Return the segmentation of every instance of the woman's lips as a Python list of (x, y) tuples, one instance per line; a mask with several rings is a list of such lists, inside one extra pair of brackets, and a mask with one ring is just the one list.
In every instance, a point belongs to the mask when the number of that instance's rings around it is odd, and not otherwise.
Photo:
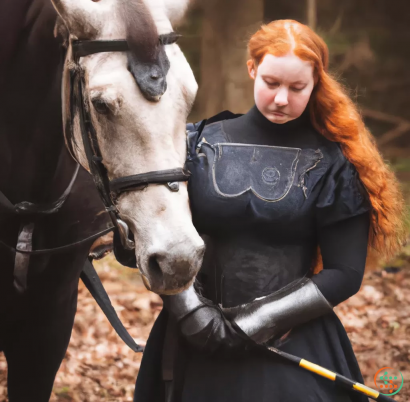
[(287, 114), (280, 112), (272, 112), (272, 114), (276, 116), (281, 117), (285, 116)]

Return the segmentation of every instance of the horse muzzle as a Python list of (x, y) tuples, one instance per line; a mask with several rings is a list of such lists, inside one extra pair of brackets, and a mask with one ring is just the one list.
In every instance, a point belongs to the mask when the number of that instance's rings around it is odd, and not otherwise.
[(147, 256), (144, 258), (144, 262), (137, 265), (141, 272), (145, 286), (150, 290), (158, 294), (165, 294), (169, 295), (178, 293), (190, 286), (201, 267), (205, 248), (203, 243), (189, 246), (185, 243), (178, 243), (161, 250), (155, 249), (148, 250)]

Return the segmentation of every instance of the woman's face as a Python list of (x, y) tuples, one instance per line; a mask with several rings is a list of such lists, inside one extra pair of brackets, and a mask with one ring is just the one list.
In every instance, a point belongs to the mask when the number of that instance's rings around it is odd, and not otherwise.
[(282, 124), (297, 118), (302, 114), (306, 107), (314, 86), (313, 67), (310, 62), (304, 61), (292, 53), (288, 53), (286, 56), (278, 57), (267, 53), (255, 71), (255, 69), (252, 62), (248, 62), (249, 75), (255, 80), (254, 91), (255, 103), (260, 112), (271, 122)]

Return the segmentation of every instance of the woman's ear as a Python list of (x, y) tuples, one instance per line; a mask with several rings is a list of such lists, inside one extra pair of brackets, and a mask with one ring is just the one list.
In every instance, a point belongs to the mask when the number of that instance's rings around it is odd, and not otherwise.
[(254, 62), (251, 58), (250, 60), (247, 61), (248, 73), (250, 77), (250, 78), (255, 79), (256, 75), (256, 70)]

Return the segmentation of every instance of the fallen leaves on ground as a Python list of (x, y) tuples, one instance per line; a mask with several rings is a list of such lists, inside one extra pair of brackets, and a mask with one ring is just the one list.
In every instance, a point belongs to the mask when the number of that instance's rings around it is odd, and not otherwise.
[[(410, 401), (410, 268), (406, 266), (396, 273), (388, 273), (384, 271), (366, 273), (360, 293), (334, 308), (347, 330), (367, 386), (375, 388), (373, 377), (380, 368), (390, 366), (401, 371), (404, 377), (404, 387), (393, 399), (399, 402)], [(133, 391), (141, 360), (141, 354), (134, 353), (120, 340), (84, 286), (80, 283), (78, 310), (69, 348), (58, 373), (50, 402), (91, 402), (102, 401), (119, 402), (132, 401)], [(96, 264), (99, 274), (115, 308), (132, 337), (140, 344), (145, 344), (152, 326), (162, 307), (161, 299), (144, 288), (137, 271), (120, 267), (110, 255)], [(6, 401), (6, 365), (3, 356), (0, 356), (0, 402)]]
[(366, 274), (361, 289), (358, 294), (339, 305), (335, 309), (345, 328), (350, 339), (366, 384), (375, 390), (374, 376), (379, 369), (388, 366), (401, 371), (404, 379), (403, 387), (400, 392), (392, 397), (395, 401), (406, 402), (410, 401), (410, 271), (408, 265), (395, 273), (389, 273), (383, 270)]

